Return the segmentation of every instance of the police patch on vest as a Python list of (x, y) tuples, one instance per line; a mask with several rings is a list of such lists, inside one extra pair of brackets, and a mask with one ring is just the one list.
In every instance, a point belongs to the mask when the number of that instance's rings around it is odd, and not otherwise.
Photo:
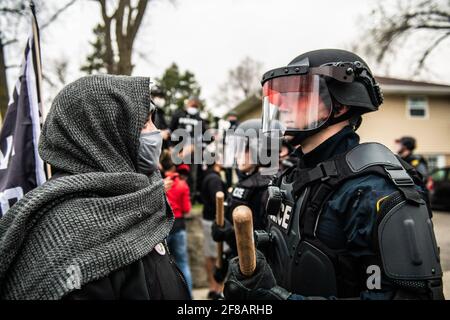
[(289, 229), (292, 214), (293, 206), (292, 204), (284, 203), (282, 203), (280, 209), (279, 214), (277, 215), (270, 215), (269, 218), (279, 226), (280, 226), (283, 231), (287, 233)]
[(249, 190), (245, 188), (235, 187), (232, 193), (232, 196), (235, 198), (243, 200), (246, 200), (249, 194)]
[(196, 126), (197, 125), (199, 121), (197, 119), (189, 118), (188, 118), (183, 117), (179, 119), (179, 124), (190, 125)]

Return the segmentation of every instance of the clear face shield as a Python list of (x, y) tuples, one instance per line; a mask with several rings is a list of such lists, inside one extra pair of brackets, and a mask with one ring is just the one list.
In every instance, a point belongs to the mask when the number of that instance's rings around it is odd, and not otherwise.
[(247, 136), (235, 136), (236, 147), (235, 152), (235, 158), (236, 164), (238, 169), (244, 171), (250, 169), (258, 164), (258, 140), (257, 136), (252, 136), (251, 134)]
[[(220, 163), (225, 168), (236, 168), (245, 173), (252, 173), (257, 167), (261, 174), (273, 175), (278, 170), (279, 160), (280, 139), (269, 139), (261, 130), (261, 123), (256, 119), (251, 120), (259, 122), (259, 126), (254, 124), (256, 123), (244, 125), (244, 128), (231, 129), (224, 131), (217, 135), (211, 145), (215, 145), (213, 158), (216, 163)], [(205, 159), (209, 159), (212, 157), (208, 155)]]
[[(333, 105), (326, 81), (331, 78), (340, 82), (349, 83), (354, 82), (356, 73), (372, 86), (377, 86), (374, 80), (367, 75), (367, 71), (360, 62), (335, 62), (316, 67), (309, 67), (309, 60), (305, 59), (293, 65), (268, 71), (263, 76), (263, 88), (262, 92), (263, 108), (263, 118), (262, 129), (265, 134), (275, 138), (280, 138), (285, 135), (294, 135), (313, 131), (324, 125), (332, 117)], [(382, 101), (382, 97), (374, 97), (378, 106)]]
[(305, 75), (293, 75), (273, 78), (265, 82), (263, 86), (263, 132), (273, 137), (279, 137), (294, 132), (314, 130), (322, 126), (330, 117), (332, 113), (332, 101), (326, 85), (324, 77), (314, 74), (307, 74)]
[(262, 133), (258, 130), (249, 129), (247, 130), (227, 131), (225, 138), (221, 135), (217, 134), (211, 134), (212, 130), (208, 131), (214, 138), (212, 142), (206, 146), (204, 153), (205, 164), (219, 163), (222, 167), (227, 168), (235, 167), (241, 170), (246, 170), (259, 164), (261, 160), (260, 148), (258, 136), (262, 136)]

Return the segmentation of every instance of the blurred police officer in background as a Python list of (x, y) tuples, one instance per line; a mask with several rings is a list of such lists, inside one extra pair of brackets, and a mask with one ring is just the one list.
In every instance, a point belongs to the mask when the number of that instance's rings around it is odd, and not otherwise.
[[(369, 68), (362, 58), (348, 51), (327, 49), (308, 52), (297, 57), (285, 67), (272, 70), (263, 75), (263, 131), (272, 136), (289, 136), (291, 145), (301, 144), (297, 151), (300, 159), (298, 165), (286, 171), (268, 188), (269, 198), (266, 209), (270, 219), (266, 234), (257, 236), (258, 245), (256, 270), (250, 278), (240, 273), (237, 257), (230, 262), (228, 279), (224, 291), (226, 299), (338, 299), (343, 298), (366, 299), (443, 299), (442, 271), (429, 211), (424, 198), (422, 181), (411, 166), (395, 156), (388, 148), (378, 143), (359, 143), (359, 137), (355, 131), (363, 113), (377, 111), (383, 100), (381, 91)], [(282, 130), (275, 129), (281, 125)]]
[[(224, 143), (226, 144), (231, 142), (227, 141), (233, 139), (233, 133), (239, 125), (238, 117), (237, 116), (236, 112), (232, 111), (228, 113), (227, 120), (229, 124), (229, 125), (224, 135)], [(233, 174), (234, 168), (227, 168), (229, 167), (223, 169), (225, 170), (226, 184), (227, 188), (230, 188), (233, 184)]]
[(414, 151), (416, 148), (416, 139), (412, 137), (408, 136), (404, 136), (399, 139), (395, 140), (397, 147), (397, 154), (406, 162), (416, 169), (416, 171), (420, 173), (423, 177), (423, 181), (426, 182), (429, 173), (428, 169), (428, 165), (425, 159), (420, 155), (415, 154)]
[(252, 209), (253, 217), (253, 226), (255, 230), (262, 230), (266, 228), (267, 222), (267, 218), (265, 212), (265, 206), (268, 194), (267, 189), (273, 175), (267, 174), (261, 170), (264, 165), (261, 161), (261, 152), (265, 151), (262, 139), (267, 139), (267, 137), (261, 135), (261, 119), (251, 119), (243, 122), (237, 127), (234, 136), (235, 139), (234, 144), (236, 148), (235, 154), (237, 167), (243, 177), (232, 190), (227, 198), (226, 204), (225, 223), (222, 227), (214, 223), (211, 230), (214, 241), (218, 242), (225, 241), (231, 249), (225, 254), (221, 270), (216, 270), (215, 275), (216, 281), (223, 282), (228, 269), (228, 259), (237, 256), (236, 242), (234, 231), (232, 224), (232, 213), (235, 208), (241, 205), (246, 205)]

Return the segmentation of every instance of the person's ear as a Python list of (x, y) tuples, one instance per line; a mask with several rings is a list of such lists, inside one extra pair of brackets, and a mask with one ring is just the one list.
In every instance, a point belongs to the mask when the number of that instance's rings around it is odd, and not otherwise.
[(350, 110), (348, 106), (343, 105), (339, 105), (335, 107), (334, 116), (334, 118), (337, 118), (341, 116)]

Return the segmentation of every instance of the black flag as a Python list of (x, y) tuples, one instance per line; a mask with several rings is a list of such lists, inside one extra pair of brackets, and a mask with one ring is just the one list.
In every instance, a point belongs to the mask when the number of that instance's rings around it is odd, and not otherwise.
[(0, 217), (5, 214), (7, 210), (25, 194), (34, 188), (44, 183), (46, 179), (43, 162), (38, 153), (38, 141), (40, 133), (42, 116), (40, 90), (40, 55), (38, 25), (32, 7), (32, 31), (29, 37), (25, 50), (19, 78), (14, 88), (12, 98), (9, 103), (0, 136)]

